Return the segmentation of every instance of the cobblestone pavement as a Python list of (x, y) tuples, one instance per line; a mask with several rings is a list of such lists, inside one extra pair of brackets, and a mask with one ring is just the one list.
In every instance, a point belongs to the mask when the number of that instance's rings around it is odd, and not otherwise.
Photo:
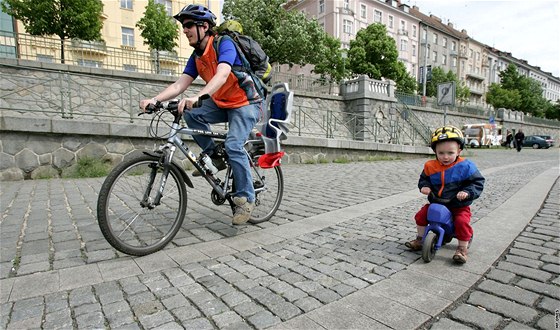
[[(103, 179), (61, 180), (45, 180), (1, 183), (0, 303), (1, 311), (0, 328), (17, 329), (101, 328), (114, 329), (259, 329), (282, 326), (286, 321), (326, 307), (406, 269), (420, 258), (420, 254), (407, 251), (402, 244), (416, 234), (412, 216), (425, 201), (420, 194), (392, 206), (384, 201), (414, 190), (425, 158), (394, 161), (339, 164), (293, 165), (283, 167), (286, 184), (283, 203), (272, 221), (258, 225), (230, 226), (231, 216), (228, 206), (216, 207), (209, 200), (210, 188), (200, 179), (193, 180), (197, 190), (189, 189), (189, 203), (183, 227), (172, 243), (162, 251), (150, 256), (135, 258), (118, 253), (107, 244), (97, 226), (95, 215), (97, 194)], [(485, 328), (552, 327), (555, 312), (559, 308), (558, 187), (556, 183), (542, 210), (514, 242), (509, 250), (472, 289), (439, 315), (433, 315), (423, 327), (442, 328), (456, 327)], [(558, 149), (542, 150), (525, 150), (519, 153), (509, 150), (476, 150), (472, 157), (487, 178), (484, 194), (473, 206), (473, 223), (487, 216), (541, 173), (559, 164)], [(280, 238), (266, 233), (288, 227), (304, 229), (314, 219), (330, 219), (329, 225)], [(377, 201), (382, 206), (354, 216), (348, 212)], [(379, 323), (379, 327), (398, 327)]]

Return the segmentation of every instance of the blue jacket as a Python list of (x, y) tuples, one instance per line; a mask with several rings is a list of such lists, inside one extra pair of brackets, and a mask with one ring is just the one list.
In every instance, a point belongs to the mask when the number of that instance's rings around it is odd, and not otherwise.
[[(485, 179), (481, 174), (474, 163), (459, 156), (454, 163), (446, 166), (441, 164), (438, 160), (431, 160), (425, 163), (424, 168), (418, 183), (419, 190), (423, 187), (429, 187), (438, 197), (451, 200), (445, 206), (453, 208), (471, 205), (473, 201), (479, 197), (483, 190)], [(457, 192), (464, 191), (468, 193), (467, 199), (460, 201), (456, 198)], [(434, 202), (430, 195), (428, 198), (430, 202)]]

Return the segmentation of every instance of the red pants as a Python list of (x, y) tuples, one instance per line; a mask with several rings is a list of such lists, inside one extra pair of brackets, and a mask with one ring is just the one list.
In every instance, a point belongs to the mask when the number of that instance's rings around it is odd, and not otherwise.
[[(453, 208), (449, 208), (453, 216), (454, 225), (455, 229), (455, 234), (458, 240), (463, 241), (468, 241), (472, 238), (473, 230), (470, 224), (471, 215), (470, 206), (464, 206), (466, 207)], [(427, 217), (428, 208), (430, 204), (425, 204), (417, 213), (415, 216), (416, 224), (419, 226), (428, 226)]]

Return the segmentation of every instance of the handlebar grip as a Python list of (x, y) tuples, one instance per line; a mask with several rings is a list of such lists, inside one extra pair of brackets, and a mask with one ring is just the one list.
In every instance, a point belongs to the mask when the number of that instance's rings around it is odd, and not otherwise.
[(207, 99), (211, 97), (210, 96), (209, 94), (206, 94), (199, 96), (198, 100), (194, 103), (192, 107), (194, 108), (198, 108), (202, 106), (202, 101), (203, 101)]

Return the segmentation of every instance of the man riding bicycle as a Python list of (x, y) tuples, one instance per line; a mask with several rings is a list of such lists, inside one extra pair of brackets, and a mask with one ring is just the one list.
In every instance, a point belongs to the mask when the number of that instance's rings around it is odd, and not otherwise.
[[(232, 40), (225, 37), (219, 44), (219, 49), (214, 49), (213, 43), (216, 34), (214, 30), (216, 16), (205, 6), (192, 4), (183, 8), (174, 18), (182, 24), (183, 32), (194, 49), (180, 78), (153, 98), (140, 101), (140, 108), (144, 110), (147, 105), (174, 98), (189, 88), (199, 75), (207, 84), (195, 95), (180, 100), (178, 110), (182, 113), (188, 126), (193, 129), (210, 130), (210, 124), (227, 122), (229, 127), (225, 144), (225, 149), (231, 165), (235, 182), (236, 191), (233, 201), (235, 206), (232, 224), (242, 224), (248, 221), (254, 208), (255, 195), (249, 162), (243, 149), (245, 141), (262, 114), (263, 108), (263, 91), (259, 89), (261, 85), (255, 82), (250, 74), (244, 71), (242, 60)], [(194, 136), (195, 140), (205, 154), (210, 156), (219, 170), (224, 169), (225, 165), (214, 151), (216, 143), (208, 136)], [(202, 101), (201, 107), (193, 108), (199, 97), (206, 94), (212, 96)], [(195, 176), (201, 174), (196, 171)]]

